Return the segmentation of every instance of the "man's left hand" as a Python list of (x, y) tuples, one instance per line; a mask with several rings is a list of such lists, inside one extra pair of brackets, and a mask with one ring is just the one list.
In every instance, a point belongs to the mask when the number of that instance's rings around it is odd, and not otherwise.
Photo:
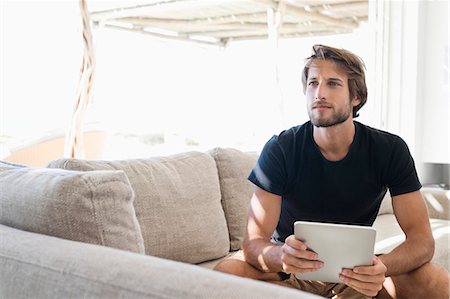
[(354, 289), (363, 294), (371, 297), (375, 297), (382, 288), (385, 280), (385, 274), (388, 268), (377, 257), (373, 257), (373, 261), (371, 266), (358, 266), (353, 269), (343, 269), (339, 277), (344, 283)]

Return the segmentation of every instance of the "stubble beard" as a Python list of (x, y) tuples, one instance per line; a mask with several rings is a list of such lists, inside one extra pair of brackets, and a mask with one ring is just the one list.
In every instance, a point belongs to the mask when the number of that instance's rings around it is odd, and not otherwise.
[(353, 110), (353, 106), (350, 104), (348, 107), (348, 109), (334, 113), (333, 114), (330, 119), (319, 119), (315, 117), (314, 116), (312, 110), (309, 110), (308, 112), (311, 123), (316, 127), (330, 127), (338, 125), (346, 121), (350, 116)]

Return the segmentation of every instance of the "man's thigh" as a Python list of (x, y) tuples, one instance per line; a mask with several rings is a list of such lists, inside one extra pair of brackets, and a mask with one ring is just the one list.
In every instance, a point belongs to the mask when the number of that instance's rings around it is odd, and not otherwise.
[(298, 280), (292, 273), (289, 278), (283, 281), (274, 283), (282, 285), (318, 295), (329, 298), (340, 299), (353, 299), (370, 298), (360, 293), (344, 284), (336, 283), (330, 283), (318, 281), (304, 280)]
[(330, 283), (326, 283), (318, 281), (299, 280), (292, 274), (287, 276), (287, 279), (278, 273), (265, 273), (258, 270), (249, 264), (245, 262), (242, 251), (241, 250), (236, 252), (217, 265), (215, 269), (224, 272), (253, 279), (265, 281), (279, 285), (293, 288), (307, 292), (330, 298), (341, 299), (371, 298), (363, 295), (344, 284)]

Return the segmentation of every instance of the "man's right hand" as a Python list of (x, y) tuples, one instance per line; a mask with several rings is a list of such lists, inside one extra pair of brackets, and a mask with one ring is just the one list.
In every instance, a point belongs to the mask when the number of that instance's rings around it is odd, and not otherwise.
[(285, 243), (282, 247), (282, 256), (281, 254), (282, 269), (284, 272), (291, 273), (302, 273), (313, 272), (318, 270), (323, 267), (324, 263), (320, 261), (317, 254), (309, 250), (307, 250), (307, 246), (301, 241), (296, 239), (294, 235), (291, 235), (286, 238)]

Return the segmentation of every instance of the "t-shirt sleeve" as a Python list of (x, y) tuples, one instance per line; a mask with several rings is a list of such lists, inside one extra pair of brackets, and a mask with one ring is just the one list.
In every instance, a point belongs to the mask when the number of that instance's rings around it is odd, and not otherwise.
[(273, 136), (265, 145), (259, 158), (256, 164), (248, 176), (249, 181), (268, 192), (278, 195), (282, 195), (284, 193), (287, 177), (285, 163), (285, 156), (283, 150), (278, 142), (277, 136)]
[(407, 145), (404, 140), (398, 137), (394, 141), (392, 153), (390, 159), (390, 163), (388, 175), (388, 187), (392, 196), (400, 195), (403, 194), (419, 190), (422, 186), (418, 178), (414, 162)]

